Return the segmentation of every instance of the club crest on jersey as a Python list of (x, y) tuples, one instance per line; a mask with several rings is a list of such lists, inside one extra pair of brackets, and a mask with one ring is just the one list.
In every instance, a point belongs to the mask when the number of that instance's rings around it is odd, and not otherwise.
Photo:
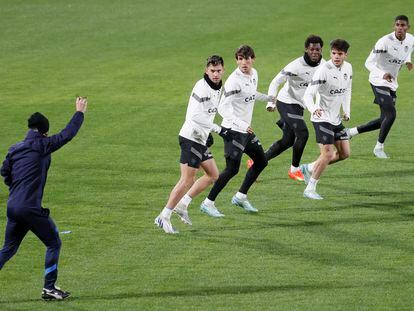
[(344, 78), (346, 81), (348, 77), (347, 73), (344, 73)]

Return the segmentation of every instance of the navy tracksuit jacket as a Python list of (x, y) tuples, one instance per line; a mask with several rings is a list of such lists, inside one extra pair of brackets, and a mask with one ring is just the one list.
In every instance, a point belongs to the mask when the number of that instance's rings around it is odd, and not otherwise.
[(48, 171), (51, 161), (51, 154), (69, 142), (78, 132), (83, 122), (84, 116), (83, 112), (76, 112), (66, 127), (59, 133), (50, 137), (46, 137), (36, 131), (29, 130), (25, 139), (10, 148), (0, 171), (5, 183), (9, 188), (9, 197), (7, 205), (7, 218), (6, 233), (4, 245), (0, 252), (0, 269), (16, 252), (21, 242), (28, 231), (32, 231), (47, 247), (45, 263), (45, 283), (44, 287), (49, 289), (53, 288), (57, 277), (57, 267), (61, 243), (57, 229), (49, 214), (49, 210), (42, 208), (42, 199)]

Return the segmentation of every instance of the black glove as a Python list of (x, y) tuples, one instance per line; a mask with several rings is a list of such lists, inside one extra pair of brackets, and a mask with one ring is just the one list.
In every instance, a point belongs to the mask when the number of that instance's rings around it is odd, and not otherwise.
[(225, 140), (230, 140), (232, 136), (231, 137), (231, 132), (229, 128), (227, 128), (221, 127), (221, 132), (220, 130), (219, 136), (220, 136)]
[(208, 137), (206, 142), (206, 146), (209, 148), (210, 147), (214, 144), (214, 139), (212, 135), (211, 136), (211, 132)]

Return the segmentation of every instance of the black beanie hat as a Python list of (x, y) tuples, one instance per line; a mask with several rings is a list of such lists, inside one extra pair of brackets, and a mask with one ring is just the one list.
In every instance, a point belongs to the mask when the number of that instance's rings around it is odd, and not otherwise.
[(31, 129), (36, 129), (42, 134), (44, 134), (48, 132), (49, 130), (49, 122), (47, 118), (45, 116), (38, 112), (33, 113), (28, 120), (28, 127)]

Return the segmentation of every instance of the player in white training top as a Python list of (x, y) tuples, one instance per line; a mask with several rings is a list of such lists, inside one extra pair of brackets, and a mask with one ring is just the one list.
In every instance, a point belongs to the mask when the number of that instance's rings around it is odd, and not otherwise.
[[(213, 139), (210, 133), (211, 131), (220, 132), (221, 127), (213, 123), (214, 119), (222, 93), (222, 76), (224, 72), (224, 63), (222, 57), (214, 55), (207, 59), (204, 77), (195, 84), (190, 97), (185, 121), (179, 133), (179, 142), (181, 149), (180, 165), (181, 173), (180, 179), (171, 192), (167, 203), (163, 210), (155, 220), (155, 224), (167, 233), (179, 233), (172, 225), (170, 218), (174, 208), (177, 214), (183, 222), (189, 225), (192, 224), (187, 211), (187, 207), (192, 198), (201, 192), (218, 178), (218, 169), (210, 151), (208, 147), (212, 145)], [(195, 181), (196, 174), (200, 167), (204, 170), (205, 174)], [(188, 196), (183, 204), (178, 204), (184, 195)]]
[[(311, 199), (323, 199), (316, 191), (316, 186), (325, 168), (329, 165), (348, 158), (350, 154), (350, 150), (349, 139), (345, 128), (342, 124), (342, 120), (347, 121), (350, 119), (350, 107), (352, 87), (352, 68), (351, 64), (345, 61), (349, 47), (349, 43), (341, 39), (335, 39), (330, 44), (331, 50), (330, 57), (331, 59), (321, 66), (315, 73), (310, 84), (307, 89), (304, 96), (304, 101), (308, 109), (311, 113), (311, 120), (315, 130), (317, 142), (320, 148), (320, 155), (316, 161), (310, 164), (301, 165), (301, 170), (304, 175), (307, 186), (304, 192), (304, 196)], [(318, 93), (320, 97), (315, 102), (314, 99)], [(341, 107), (343, 111), (343, 115), (341, 115)]]
[[(276, 104), (270, 102), (266, 107), (269, 112), (273, 112), (277, 106), (280, 115), (280, 119), (276, 124), (282, 129), (283, 133), (282, 138), (272, 144), (266, 152), (266, 157), (268, 161), (277, 156), (292, 146), (292, 160), (288, 175), (291, 179), (303, 181), (304, 177), (299, 167), (300, 161), (309, 136), (308, 129), (303, 116), (305, 105), (303, 101), (303, 97), (306, 89), (311, 81), (313, 75), (318, 68), (325, 62), (322, 58), (322, 53), (323, 41), (319, 36), (311, 35), (305, 39), (305, 54), (291, 62), (280, 71), (272, 81), (269, 87), (268, 95), (277, 96), (277, 100)], [(284, 85), (278, 93), (278, 87), (284, 83)]]
[(349, 129), (348, 133), (351, 138), (358, 134), (380, 129), (377, 143), (373, 151), (374, 155), (378, 158), (386, 159), (388, 157), (384, 150), (384, 142), (393, 124), (396, 117), (396, 91), (398, 87), (397, 77), (404, 63), (410, 72), (413, 68), (411, 61), (411, 57), (414, 47), (414, 36), (408, 33), (409, 25), (408, 17), (404, 15), (395, 17), (394, 32), (384, 36), (378, 40), (366, 61), (365, 66), (370, 71), (369, 78), (370, 83), (375, 96), (374, 103), (379, 105), (380, 109), (380, 117), (365, 124)]
[(242, 185), (237, 193), (233, 197), (231, 201), (234, 205), (238, 206), (249, 212), (257, 212), (258, 210), (251, 205), (247, 198), (247, 192), (258, 176), (266, 166), (267, 162), (263, 148), (259, 140), (254, 133), (251, 124), (254, 105), (256, 100), (267, 101), (271, 101), (275, 99), (270, 96), (257, 92), (258, 78), (257, 71), (252, 67), (255, 60), (255, 54), (252, 48), (246, 45), (243, 45), (237, 49), (235, 55), (238, 67), (229, 77), (226, 82), (224, 88), (224, 96), (219, 106), (218, 112), (224, 118), (221, 125), (223, 129), (221, 135), (223, 136), (226, 162), (226, 167), (220, 174), (219, 178), (214, 184), (208, 196), (201, 205), (201, 210), (211, 216), (218, 217), (219, 215), (210, 211), (217, 211), (214, 202), (217, 196), (226, 185), (230, 179), (238, 173), (243, 153), (245, 153), (253, 159), (254, 163), (248, 171)]

